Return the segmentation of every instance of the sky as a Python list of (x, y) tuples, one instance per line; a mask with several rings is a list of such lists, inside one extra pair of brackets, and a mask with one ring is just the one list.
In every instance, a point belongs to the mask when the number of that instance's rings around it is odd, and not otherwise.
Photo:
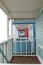
[(3, 41), (7, 40), (7, 16), (0, 7), (0, 42)]

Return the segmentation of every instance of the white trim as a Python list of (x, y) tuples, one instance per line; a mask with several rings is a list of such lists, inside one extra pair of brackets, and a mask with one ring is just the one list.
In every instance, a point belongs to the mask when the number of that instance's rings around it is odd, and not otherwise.
[(12, 17), (9, 12), (9, 11), (6, 6), (2, 0), (0, 0), (0, 7), (7, 15), (8, 16), (11, 18)]
[(20, 54), (17, 55), (13, 54), (13, 56), (37, 56), (35, 55), (18, 55)]
[(7, 39), (9, 39), (9, 16), (7, 16)]
[(36, 40), (36, 55), (38, 55), (38, 50), (37, 39)]
[(37, 18), (43, 9), (43, 8), (41, 8), (35, 17), (36, 18)]
[(42, 65), (43, 63), (43, 59), (39, 56), (38, 52), (38, 48), (39, 46), (42, 50), (43, 48), (43, 46), (39, 45), (41, 44), (37, 44), (37, 56), (39, 60), (41, 63)]
[(26, 56), (27, 54), (27, 42), (29, 41), (26, 41)]
[(0, 8), (6, 13), (7, 17), (7, 40), (9, 37), (9, 22), (8, 24), (10, 15), (8, 11), (8, 10), (2, 0), (0, 0)]
[[(20, 52), (22, 47), (21, 46), (21, 39), (20, 42)], [(22, 54), (22, 53), (21, 52), (21, 54)]]
[(11, 20), (11, 35), (13, 38), (13, 30), (12, 19)]
[(37, 55), (38, 58), (41, 63), (42, 65), (43, 63), (43, 61), (39, 55)]
[[(20, 53), (25, 53), (27, 52), (19, 52)], [(32, 52), (28, 52), (27, 53), (31, 53)], [(15, 52), (15, 53), (19, 53), (17, 52)]]
[(8, 41), (14, 38), (10, 38), (5, 41), (4, 40), (0, 41), (0, 44), (6, 43)]
[[(24, 39), (29, 40), (31, 38), (25, 38), (27, 37), (23, 38), (24, 37), (20, 38), (21, 37), (16, 38), (14, 35), (13, 38), (18, 39)], [(32, 38), (33, 40), (37, 38)]]
[(6, 7), (2, 1), (2, 0), (0, 2), (0, 9), (1, 7), (3, 11), (7, 14), (8, 14), (8, 11)]
[(43, 46), (39, 44), (38, 47), (41, 47), (39, 48), (43, 49)]

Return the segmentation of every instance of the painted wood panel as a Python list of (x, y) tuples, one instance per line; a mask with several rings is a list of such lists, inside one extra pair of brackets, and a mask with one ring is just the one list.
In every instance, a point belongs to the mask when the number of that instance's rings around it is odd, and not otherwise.
[[(43, 46), (43, 11), (42, 9), (39, 15), (36, 20), (36, 36), (37, 40), (36, 38), (36, 44), (41, 45)], [(41, 58), (43, 58), (43, 50), (40, 49), (42, 48), (39, 48), (38, 53)]]

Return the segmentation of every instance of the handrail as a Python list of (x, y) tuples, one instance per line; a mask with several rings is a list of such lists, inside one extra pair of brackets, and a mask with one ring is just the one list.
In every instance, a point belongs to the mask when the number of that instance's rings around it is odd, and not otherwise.
[(4, 58), (6, 59), (7, 63), (9, 63), (9, 62), (7, 58), (4, 53), (3, 53), (1, 49), (0, 50), (0, 51)]
[(23, 42), (25, 42), (21, 40), (23, 40), (31, 42), (37, 39), (35, 38), (25, 38), (27, 37), (23, 38), (18, 38), (20, 37), (17, 38), (13, 38), (14, 42), (20, 42), (18, 41)]
[[(1, 60), (2, 63), (2, 60), (3, 60), (3, 62), (5, 61), (3, 59), (5, 58), (6, 62), (9, 63), (10, 62), (10, 60), (8, 60), (8, 56), (7, 56), (7, 53), (9, 55), (9, 53), (7, 52), (7, 46), (9, 46), (10, 47), (9, 44), (10, 42), (12, 43), (11, 40), (13, 40), (13, 38), (11, 38), (3, 42), (3, 41), (0, 43), (0, 52), (2, 56), (4, 58)], [(4, 48), (6, 51), (4, 52)], [(10, 52), (12, 52), (11, 50)], [(9, 51), (9, 50), (8, 50)]]
[(38, 48), (39, 46), (42, 50), (43, 48), (43, 46), (39, 44), (38, 43)]
[(20, 37), (22, 38), (18, 37), (19, 38), (13, 37), (13, 39), (37, 39), (35, 38), (27, 38), (25, 37), (26, 38)]
[(4, 40), (1, 42), (0, 43), (1, 44), (5, 43), (10, 40), (14, 38), (9, 38), (8, 40), (4, 41)]

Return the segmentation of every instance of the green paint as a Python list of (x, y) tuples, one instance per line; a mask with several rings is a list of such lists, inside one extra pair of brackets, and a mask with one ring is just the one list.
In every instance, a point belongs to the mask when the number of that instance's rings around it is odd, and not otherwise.
[[(4, 54), (4, 45), (2, 43), (2, 51)], [(4, 58), (2, 54), (2, 63), (4, 63)]]
[[(6, 54), (6, 58), (7, 56), (7, 41), (5, 44), (5, 49), (6, 51), (5, 50)], [(7, 62), (7, 61), (6, 60), (6, 62)]]
[[(36, 36), (37, 40), (36, 38), (36, 44), (39, 44), (43, 46), (43, 10), (42, 10), (36, 20)], [(43, 51), (40, 47), (38, 50), (38, 53), (43, 60)]]
[(0, 51), (2, 55), (2, 63), (4, 63), (4, 57), (6, 60), (8, 64), (9, 62), (7, 58), (4, 53), (4, 44), (5, 43), (1, 44), (2, 46), (2, 50), (0, 47)]
[(4, 54), (0, 48), (0, 51), (3, 57), (6, 59), (7, 63), (9, 63), (9, 62), (7, 58)]
[(41, 58), (43, 59), (43, 48), (42, 50), (39, 46), (38, 51), (38, 53)]

